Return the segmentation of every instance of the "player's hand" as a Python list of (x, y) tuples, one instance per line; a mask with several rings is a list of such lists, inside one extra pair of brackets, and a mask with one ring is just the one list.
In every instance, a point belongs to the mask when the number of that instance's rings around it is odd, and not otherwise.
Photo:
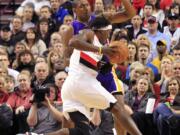
[(117, 52), (117, 47), (115, 46), (111, 46), (113, 47), (103, 47), (102, 49), (102, 53), (110, 57), (114, 56), (118, 51)]

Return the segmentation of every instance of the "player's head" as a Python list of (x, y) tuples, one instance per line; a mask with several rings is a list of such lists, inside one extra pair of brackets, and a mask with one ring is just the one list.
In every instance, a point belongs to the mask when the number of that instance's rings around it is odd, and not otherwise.
[(89, 2), (86, 0), (75, 0), (71, 3), (73, 3), (73, 8), (75, 15), (76, 13), (77, 19), (78, 20), (84, 22), (88, 22), (88, 21), (90, 17), (91, 10)]
[(90, 27), (95, 33), (97, 37), (98, 37), (101, 42), (106, 42), (110, 35), (111, 29), (112, 31), (112, 26), (110, 22), (111, 21), (109, 21), (103, 16), (99, 16), (97, 17), (91, 22)]

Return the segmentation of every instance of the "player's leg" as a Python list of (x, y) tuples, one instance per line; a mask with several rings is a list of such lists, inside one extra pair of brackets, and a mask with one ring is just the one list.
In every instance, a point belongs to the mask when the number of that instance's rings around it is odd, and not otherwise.
[(132, 135), (141, 135), (141, 133), (134, 122), (130, 116), (126, 111), (124, 106), (123, 95), (115, 95), (116, 99), (117, 99), (117, 103), (112, 106), (111, 111), (114, 115), (116, 121), (115, 121), (117, 125), (123, 125), (126, 130)]

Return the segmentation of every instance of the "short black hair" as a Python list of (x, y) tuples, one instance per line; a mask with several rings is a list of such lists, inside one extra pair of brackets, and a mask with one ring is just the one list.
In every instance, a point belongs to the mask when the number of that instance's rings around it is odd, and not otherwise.
[(147, 2), (144, 6), (144, 7), (147, 6), (151, 6), (153, 9), (153, 5), (151, 3)]
[(97, 16), (92, 22), (91, 21), (89, 25), (91, 29), (99, 29), (107, 26), (111, 24), (110, 21), (108, 21), (102, 14), (101, 16)]

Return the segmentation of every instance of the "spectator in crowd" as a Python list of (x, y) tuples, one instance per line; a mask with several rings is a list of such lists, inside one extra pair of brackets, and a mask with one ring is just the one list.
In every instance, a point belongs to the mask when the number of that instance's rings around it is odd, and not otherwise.
[(102, 14), (104, 11), (104, 7), (103, 0), (95, 0), (94, 7), (94, 14), (97, 15)]
[(35, 8), (31, 7), (33, 6), (28, 4), (24, 6), (23, 11), (22, 19), (23, 21), (22, 31), (24, 31), (25, 32), (28, 28), (35, 27), (35, 24), (31, 21), (33, 21), (34, 9)]
[(129, 89), (133, 89), (137, 88), (133, 86), (136, 86), (136, 82), (139, 77), (144, 73), (144, 65), (141, 63), (137, 61), (135, 62), (134, 62), (130, 65), (129, 69), (130, 68), (129, 72), (130, 70), (129, 75), (127, 71), (126, 73), (126, 78), (125, 82), (129, 87)]
[[(155, 110), (154, 113), (154, 121), (156, 124), (158, 128), (157, 128), (158, 130), (160, 135), (172, 135), (179, 134), (180, 132), (179, 128), (178, 128), (180, 124), (179, 122), (180, 120), (180, 112), (179, 114), (180, 106), (180, 97), (179, 93), (180, 87), (180, 82), (179, 78), (175, 77), (171, 77), (173, 78), (170, 78), (167, 84), (167, 92), (163, 98), (162, 96), (162, 104), (161, 102)], [(172, 132), (172, 129), (175, 130), (173, 134)]]
[(32, 93), (30, 85), (30, 77), (29, 75), (24, 73), (20, 73), (17, 78), (18, 84), (14, 91), (10, 96), (8, 99), (7, 103), (11, 108), (14, 112), (14, 133), (24, 133), (28, 130), (28, 126), (26, 122), (26, 118), (28, 114), (28, 110), (30, 109), (31, 103), (29, 102), (31, 97)]
[(65, 51), (64, 53), (64, 48), (63, 43), (59, 42), (60, 43), (56, 43), (52, 46), (52, 50), (56, 50), (62, 59), (62, 56), (63, 58)]
[(17, 65), (16, 70), (20, 72), (23, 70), (27, 70), (31, 73), (35, 72), (34, 71), (35, 61), (33, 55), (29, 50), (27, 50), (20, 52), (20, 54), (18, 56), (17, 61)]
[(64, 82), (67, 76), (67, 73), (65, 71), (61, 71), (56, 74), (55, 75), (55, 84), (58, 88), (58, 101), (62, 103), (61, 94), (61, 89)]
[[(116, 8), (115, 5), (111, 4), (105, 6), (105, 11), (112, 13), (115, 13), (116, 12)], [(104, 3), (104, 5), (105, 5), (105, 4)]]
[(148, 0), (151, 5), (152, 3), (153, 7), (153, 11), (152, 15), (156, 17), (158, 22), (160, 23), (161, 27), (162, 27), (163, 20), (165, 19), (165, 15), (163, 11), (163, 10), (160, 9), (160, 1), (158, 0)]
[(66, 62), (63, 56), (62, 58), (58, 59), (57, 60), (53, 65), (54, 69), (54, 74), (55, 74), (61, 71), (68, 71), (67, 63)]
[(45, 44), (44, 41), (41, 40), (38, 36), (38, 34), (35, 28), (30, 28), (26, 31), (26, 35), (25, 39), (21, 42), (25, 44), (26, 48), (26, 49), (31, 51), (35, 59), (38, 55), (42, 55), (47, 49)]
[(8, 92), (6, 88), (6, 81), (4, 76), (1, 76), (0, 79), (0, 104), (6, 103), (6, 101), (7, 101), (9, 97)]
[(168, 81), (171, 76), (172, 78), (173, 72), (172, 74), (172, 69), (173, 61), (172, 57), (166, 56), (165, 55), (162, 59), (161, 63), (160, 67), (161, 66), (160, 70), (161, 72), (160, 76), (161, 75), (160, 79), (157, 83), (161, 88), (161, 93), (164, 93), (168, 91), (166, 91), (167, 81)]
[(172, 51), (172, 56), (173, 56), (175, 60), (179, 60), (180, 58), (180, 41), (179, 44), (174, 47)]
[(49, 52), (47, 59), (48, 64), (50, 72), (51, 73), (53, 74), (54, 72), (54, 66), (53, 68), (54, 64), (59, 60), (57, 59), (62, 59), (60, 52), (56, 50), (53, 50)]
[(156, 67), (157, 67), (159, 74), (160, 72), (160, 67), (162, 59), (164, 56), (173, 57), (167, 54), (167, 44), (165, 40), (160, 40), (158, 41), (157, 42), (156, 48), (158, 55), (158, 56), (153, 59), (152, 64)]
[(11, 58), (11, 65), (13, 69), (16, 69), (17, 65), (17, 62), (18, 56), (20, 53), (21, 52), (25, 50), (26, 48), (25, 44), (21, 42), (17, 42), (14, 48), (14, 53)]
[(35, 66), (34, 75), (36, 75), (32, 78), (31, 83), (32, 87), (31, 85), (32, 88), (37, 88), (41, 86), (43, 86), (49, 83), (54, 83), (54, 78), (52, 76), (51, 74), (50, 76), (48, 64), (43, 62), (41, 63), (37, 63)]
[(146, 44), (151, 46), (151, 43), (147, 36), (144, 34), (140, 34), (135, 41), (137, 44), (137, 46), (141, 44)]
[(180, 77), (180, 60), (177, 60), (173, 62), (173, 76), (175, 76)]
[(176, 15), (170, 14), (168, 16), (168, 23), (169, 25), (164, 27), (164, 29), (163, 33), (167, 35), (169, 38), (170, 36), (171, 42), (171, 48), (172, 48), (176, 45), (177, 45), (180, 39), (180, 28), (178, 28), (179, 20), (179, 16), (175, 14)]
[(4, 47), (7, 51), (9, 55), (13, 53), (13, 43), (11, 37), (11, 32), (9, 26), (3, 25), (5, 26), (2, 26), (0, 34), (0, 46)]
[(15, 85), (15, 78), (14, 80), (13, 76), (7, 75), (6, 78), (6, 87), (9, 94), (10, 94), (14, 91)]
[(51, 7), (52, 11), (52, 17), (56, 22), (56, 23), (58, 26), (59, 27), (63, 22), (65, 16), (69, 14), (67, 9), (65, 9), (62, 7), (61, 6), (63, 3), (63, 1), (55, 0), (50, 0)]
[(50, 41), (50, 47), (54, 46), (55, 43), (59, 43), (60, 42), (61, 43), (62, 42), (62, 38), (60, 34), (57, 32), (55, 32), (51, 34)]
[[(139, 62), (145, 66), (150, 67), (152, 70), (154, 74), (154, 76), (158, 76), (158, 69), (152, 64), (147, 61), (148, 59), (148, 58), (150, 51), (150, 45), (144, 44), (139, 44), (138, 47), (138, 51), (137, 49), (138, 53), (138, 56)], [(130, 67), (129, 67), (126, 72), (126, 74), (129, 74)]]
[(130, 65), (134, 62), (137, 61), (137, 44), (133, 42), (129, 42), (127, 46), (128, 46), (129, 52), (128, 60), (123, 64), (125, 65), (121, 64), (117, 64), (116, 71), (116, 73), (119, 79), (123, 81), (125, 80), (126, 76), (127, 69), (129, 65)]
[(138, 78), (136, 84), (137, 82), (136, 86), (137, 84), (137, 88), (138, 89), (134, 90), (127, 91), (124, 97), (125, 103), (129, 105), (134, 112), (145, 112), (148, 99), (152, 96), (152, 95), (151, 83), (148, 78), (144, 77), (143, 78), (142, 76)]
[(150, 44), (139, 44), (138, 48), (137, 52), (138, 50), (138, 58), (139, 62), (143, 64), (143, 65), (151, 68), (154, 74), (154, 76), (157, 76), (158, 74), (158, 69), (152, 64), (148, 62), (148, 57), (150, 53), (150, 46), (151, 48)]
[(151, 43), (151, 49), (152, 51), (149, 59), (150, 59), (151, 62), (157, 55), (156, 47), (158, 39), (159, 40), (165, 39), (163, 40), (165, 40), (167, 45), (166, 44), (167, 48), (167, 51), (170, 52), (170, 38), (166, 35), (162, 33), (158, 30), (158, 23), (156, 17), (152, 16), (148, 18), (148, 32), (146, 34), (149, 39)]
[(131, 20), (131, 24), (133, 25), (127, 25), (126, 28), (128, 31), (128, 36), (130, 41), (137, 38), (139, 36), (137, 35), (143, 34), (147, 32), (142, 26), (142, 21), (141, 16), (137, 15), (135, 15)]
[(127, 63), (129, 63), (126, 65), (130, 65), (134, 62), (137, 61), (137, 44), (134, 42), (130, 42), (128, 43), (129, 55)]
[(72, 25), (73, 20), (73, 16), (69, 15), (67, 15), (64, 17), (63, 24), (68, 25)]
[[(33, 101), (32, 105), (29, 112), (27, 119), (28, 125), (31, 127), (30, 132), (38, 133), (39, 134), (52, 132), (60, 129), (61, 127), (62, 122), (64, 117), (63, 116), (62, 109), (61, 105), (54, 104), (54, 100), (55, 102), (57, 99), (57, 92), (54, 85), (52, 84), (47, 84), (47, 88), (49, 88), (49, 96), (46, 95), (44, 101), (40, 102)], [(33, 97), (35, 97), (34, 95)]]
[(0, 62), (1, 66), (0, 64), (0, 75), (6, 77), (8, 74), (8, 70), (5, 65), (4, 66), (2, 62)]
[(22, 2), (20, 7), (17, 9), (16, 14), (20, 16), (22, 16), (22, 14), (24, 6), (30, 3), (32, 3), (32, 4), (34, 7), (35, 12), (38, 16), (40, 13), (40, 8), (45, 5), (49, 6), (50, 8), (50, 2), (47, 0), (26, 0)]
[(37, 28), (39, 35), (40, 39), (44, 41), (46, 45), (47, 49), (49, 47), (50, 41), (50, 35), (52, 34), (50, 30), (49, 23), (48, 19), (44, 18), (41, 18), (39, 21)]
[(140, 14), (143, 19), (143, 27), (146, 28), (148, 27), (148, 18), (152, 15), (153, 11), (153, 5), (149, 3), (146, 3), (143, 9), (143, 13), (141, 14)]
[(127, 45), (129, 40), (127, 33), (128, 33), (127, 30), (127, 29), (122, 28), (120, 29), (115, 29), (113, 32), (113, 34), (111, 38), (111, 41), (121, 41)]
[(180, 13), (180, 4), (179, 6), (180, 2), (179, 4), (175, 2), (170, 6), (170, 11), (169, 9), (170, 13), (170, 14), (175, 15), (179, 15)]
[[(8, 67), (10, 64), (9, 60), (8, 55), (7, 53), (0, 53), (0, 62), (2, 62), (2, 63), (7, 71), (8, 71), (8, 75), (10, 75), (14, 77), (15, 79), (16, 81), (17, 79), (17, 75), (18, 77), (19, 72), (15, 70)], [(16, 83), (17, 85), (17, 80)]]
[(12, 24), (11, 33), (12, 31), (11, 39), (13, 43), (14, 46), (17, 42), (18, 42), (24, 39), (25, 38), (25, 34), (22, 30), (23, 25), (23, 21), (21, 17), (17, 16), (14, 16), (11, 23)]
[(51, 9), (50, 7), (45, 5), (46, 6), (43, 6), (41, 7), (40, 12), (39, 19), (40, 19), (44, 18), (48, 20), (49, 29), (49, 33), (52, 33), (56, 28), (56, 23), (51, 17), (52, 14)]

